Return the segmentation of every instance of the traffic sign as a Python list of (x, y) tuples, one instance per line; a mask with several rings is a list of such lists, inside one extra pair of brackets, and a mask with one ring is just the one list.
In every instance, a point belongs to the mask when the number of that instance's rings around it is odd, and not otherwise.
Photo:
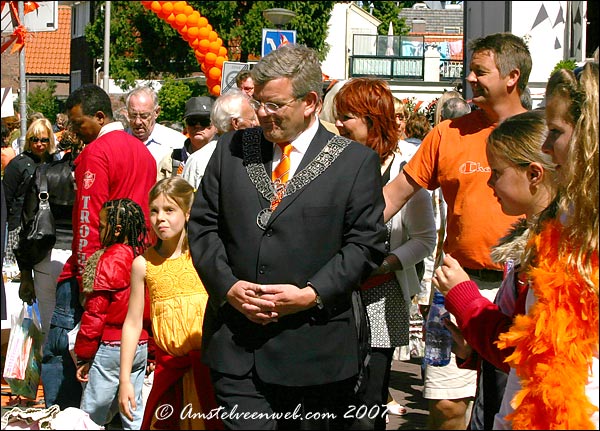
[(261, 54), (263, 57), (280, 46), (287, 44), (296, 44), (296, 30), (290, 30), (268, 29), (262, 28), (262, 50)]
[(221, 86), (221, 94), (225, 94), (234, 88), (237, 88), (235, 79), (238, 73), (242, 70), (251, 68), (249, 63), (238, 62), (226, 61), (223, 64)]

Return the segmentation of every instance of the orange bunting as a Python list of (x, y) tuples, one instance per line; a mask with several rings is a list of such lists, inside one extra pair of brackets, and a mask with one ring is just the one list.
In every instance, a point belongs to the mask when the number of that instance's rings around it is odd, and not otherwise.
[(592, 279), (595, 284), (593, 289), (587, 286), (580, 273), (567, 262), (567, 257), (558, 255), (559, 243), (564, 226), (558, 220), (550, 220), (540, 233), (532, 239), (537, 254), (536, 263), (528, 272), (536, 301), (527, 314), (516, 317), (509, 331), (500, 335), (496, 343), (500, 349), (515, 348), (505, 361), (514, 367), (521, 384), (521, 389), (511, 401), (515, 411), (505, 418), (511, 420), (513, 429), (595, 429), (590, 417), (599, 410), (591, 403), (586, 391), (592, 359), (598, 353), (599, 319), (598, 276), (599, 272), (598, 249), (592, 254)]
[(207, 79), (206, 83), (211, 94), (219, 97), (221, 90), (220, 82), (222, 74), (223, 62), (227, 60), (227, 49), (222, 46), (223, 42), (208, 22), (208, 20), (184, 1), (141, 1), (142, 5), (153, 12), (161, 19), (165, 21), (174, 28), (191, 47), (200, 66)]
[[(4, 7), (8, 4), (10, 10), (9, 12), (15, 20), (17, 25), (14, 29), (12, 34), (8, 38), (1, 46), (1, 52), (4, 52), (14, 41), (14, 45), (11, 51), (11, 54), (22, 49), (25, 44), (27, 33), (25, 26), (20, 21), (17, 9), (17, 2), (15, 1), (8, 2), (4, 1), (1, 4), (0, 10), (4, 10)], [(39, 4), (33, 1), (24, 2), (24, 14), (32, 12), (39, 8)]]

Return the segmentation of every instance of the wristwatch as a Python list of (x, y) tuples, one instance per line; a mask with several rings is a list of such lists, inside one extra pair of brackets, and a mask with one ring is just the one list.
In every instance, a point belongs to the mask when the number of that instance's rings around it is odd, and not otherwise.
[(322, 300), (316, 289), (314, 287), (309, 281), (307, 284), (308, 287), (312, 288), (315, 293), (316, 296), (314, 302), (316, 306), (319, 310), (323, 309), (324, 307)]
[(391, 266), (389, 262), (389, 261), (384, 259), (381, 265), (382, 271), (383, 269), (383, 274), (387, 274), (391, 272), (392, 272)]

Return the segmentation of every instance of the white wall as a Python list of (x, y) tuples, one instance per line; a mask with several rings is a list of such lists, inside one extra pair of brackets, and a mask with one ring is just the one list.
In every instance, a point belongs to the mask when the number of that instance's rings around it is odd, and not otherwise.
[(527, 41), (532, 58), (533, 66), (529, 82), (546, 82), (554, 66), (563, 59), (565, 46), (568, 42), (565, 37), (567, 1), (538, 1), (516, 2), (512, 1), (512, 11), (511, 32)]
[(322, 64), (322, 71), (332, 79), (344, 80), (348, 78), (348, 56), (352, 54), (353, 34), (377, 34), (377, 27), (380, 23), (378, 20), (364, 11), (359, 9), (356, 5), (347, 3), (336, 3), (331, 13), (328, 23), (328, 30), (326, 42), (330, 47), (328, 54)]

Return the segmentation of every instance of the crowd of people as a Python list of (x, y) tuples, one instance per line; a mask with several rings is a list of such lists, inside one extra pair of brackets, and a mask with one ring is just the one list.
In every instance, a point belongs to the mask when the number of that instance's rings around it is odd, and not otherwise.
[[(437, 101), (434, 125), (394, 96), (385, 80), (358, 77), (336, 84), (325, 95), (317, 52), (302, 45), (283, 45), (237, 76), (237, 88), (216, 98), (195, 95), (186, 102), (182, 132), (159, 122), (160, 108), (156, 91), (141, 86), (128, 93), (121, 116), (103, 89), (90, 83), (72, 91), (55, 126), (46, 118), (31, 119), (22, 147), (15, 148), (3, 123), (2, 183), (4, 263), (14, 260), (20, 271), (19, 298), (39, 306), (44, 341), (41, 376), (46, 406), (78, 407), (103, 427), (119, 416), (123, 429), (385, 429), (387, 414), (406, 414), (388, 393), (394, 353), (409, 345), (410, 304), (418, 304), (425, 318), (435, 289), (443, 293), (450, 316), (444, 322), (454, 338), (452, 358), (447, 366), (422, 365), (423, 396), (428, 402), (428, 429), (598, 429), (598, 132), (598, 62), (590, 61), (574, 70), (560, 69), (549, 78), (544, 106), (531, 110), (527, 87), (532, 64), (526, 41), (509, 33), (496, 33), (470, 41), (470, 70), (466, 78), (474, 96), (467, 102), (459, 92), (447, 91)], [(36, 208), (35, 180), (42, 169), (49, 174), (50, 205), (56, 220), (57, 243), (35, 262), (18, 246)]]

